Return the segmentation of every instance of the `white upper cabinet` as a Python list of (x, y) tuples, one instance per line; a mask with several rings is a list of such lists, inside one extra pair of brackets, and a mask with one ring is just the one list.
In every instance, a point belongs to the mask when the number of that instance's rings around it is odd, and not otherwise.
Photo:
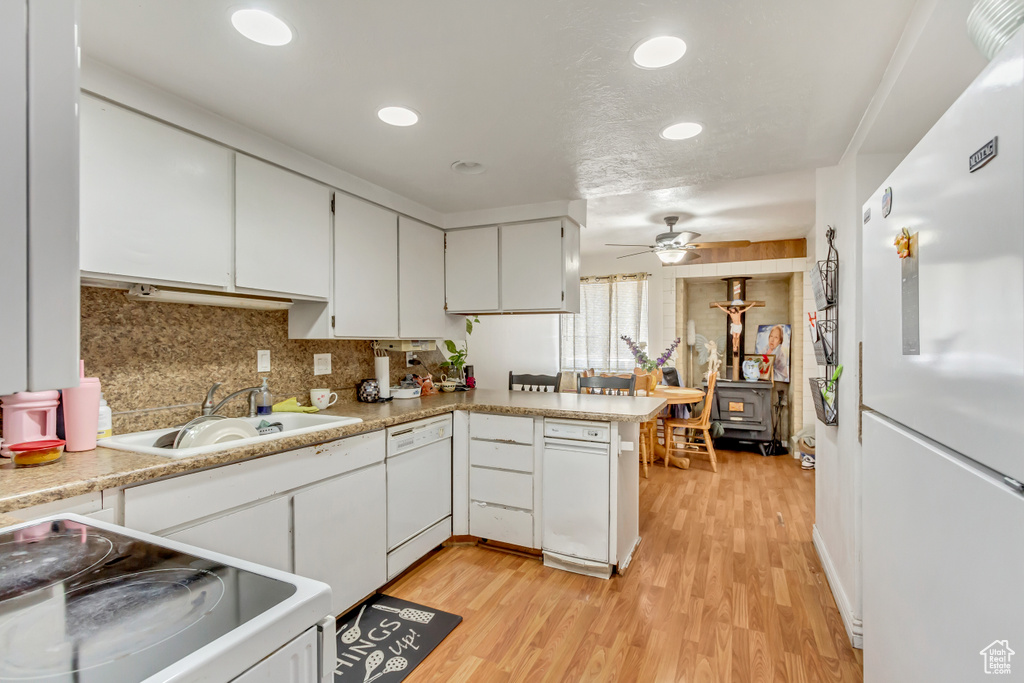
[(79, 187), (78, 180), (79, 132), (78, 3), (73, 0), (8, 0), (0, 5), (0, 229), (0, 394), (77, 386), (79, 349)]
[(228, 289), (231, 283), (231, 256), (233, 208), (232, 151), (135, 113), (87, 96), (81, 100), (81, 269), (88, 274), (132, 280), (163, 281)]
[(330, 294), (330, 189), (306, 178), (245, 155), (237, 154), (235, 162), (235, 287), (297, 296), (327, 299)]
[(446, 293), (448, 313), (519, 312), (561, 312), (578, 313), (579, 306), (579, 225), (568, 219), (551, 219), (538, 221), (452, 231), (447, 234), (446, 267)]
[(365, 201), (339, 193), (335, 193), (334, 246), (334, 336), (369, 339), (392, 339), (398, 337), (399, 306), (398, 295), (398, 218), (397, 214)]
[(399, 216), (399, 250), (398, 254), (399, 270), (399, 336), (403, 338), (420, 339), (438, 339), (446, 336), (444, 259), (445, 255), (444, 239), (445, 235), (442, 231), (404, 216)]
[(502, 309), (506, 311), (559, 310), (562, 306), (564, 291), (562, 244), (562, 220), (548, 220), (537, 222), (501, 227), (501, 277)]
[(445, 285), (448, 313), (466, 313), (495, 312), (500, 310), (498, 264), (498, 226), (483, 227), (451, 231), (446, 234), (445, 269)]

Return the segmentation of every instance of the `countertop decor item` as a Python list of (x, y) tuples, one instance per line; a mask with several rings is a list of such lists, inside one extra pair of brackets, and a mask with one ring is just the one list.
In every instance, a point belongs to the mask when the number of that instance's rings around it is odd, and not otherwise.
[(621, 338), (626, 344), (635, 359), (636, 366), (641, 368), (649, 372), (662, 368), (671, 358), (676, 348), (681, 342), (681, 338), (676, 338), (662, 354), (657, 359), (653, 360), (649, 357), (646, 351), (646, 342), (635, 343), (628, 335), (622, 335)]
[(468, 354), (468, 339), (472, 332), (475, 324), (479, 323), (479, 316), (466, 316), (465, 326), (467, 337), (460, 349), (453, 340), (445, 340), (444, 344), (449, 356), (440, 366), (451, 372), (455, 378), (463, 378), (463, 370), (466, 365), (466, 361)]
[(361, 402), (368, 403), (377, 402), (380, 397), (380, 384), (376, 378), (368, 378), (360, 381), (357, 387), (357, 400)]

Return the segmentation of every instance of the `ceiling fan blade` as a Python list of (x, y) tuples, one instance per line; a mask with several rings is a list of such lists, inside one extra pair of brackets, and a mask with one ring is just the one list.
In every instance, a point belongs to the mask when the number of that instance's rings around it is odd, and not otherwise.
[(687, 247), (697, 249), (730, 248), (742, 248), (750, 246), (751, 242), (747, 240), (737, 240), (733, 241), (708, 242), (696, 243), (690, 243), (686, 245)]
[(651, 253), (650, 249), (643, 251), (630, 254), (628, 254), (617, 257), (619, 259), (644, 254)]
[(605, 246), (614, 247), (637, 247), (654, 248), (654, 245), (636, 244), (605, 244)]

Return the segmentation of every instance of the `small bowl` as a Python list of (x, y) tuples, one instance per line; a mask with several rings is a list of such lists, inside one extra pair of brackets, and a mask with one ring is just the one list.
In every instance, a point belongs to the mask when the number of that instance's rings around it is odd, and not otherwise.
[(12, 444), (8, 447), (12, 454), (12, 459), (16, 467), (31, 467), (56, 463), (61, 460), (66, 442), (62, 440), (42, 440)]
[(457, 384), (457, 380), (448, 378), (446, 375), (442, 375), (441, 381), (438, 385), (441, 391), (448, 392), (454, 392), (456, 388)]

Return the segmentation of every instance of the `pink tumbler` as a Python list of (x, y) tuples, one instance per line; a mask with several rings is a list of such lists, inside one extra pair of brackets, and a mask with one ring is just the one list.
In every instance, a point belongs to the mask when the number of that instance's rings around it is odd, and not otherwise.
[(96, 448), (96, 443), (101, 391), (99, 378), (85, 376), (84, 361), (80, 361), (80, 383), (78, 387), (65, 388), (62, 393), (65, 431), (66, 451), (71, 452), (87, 451)]

